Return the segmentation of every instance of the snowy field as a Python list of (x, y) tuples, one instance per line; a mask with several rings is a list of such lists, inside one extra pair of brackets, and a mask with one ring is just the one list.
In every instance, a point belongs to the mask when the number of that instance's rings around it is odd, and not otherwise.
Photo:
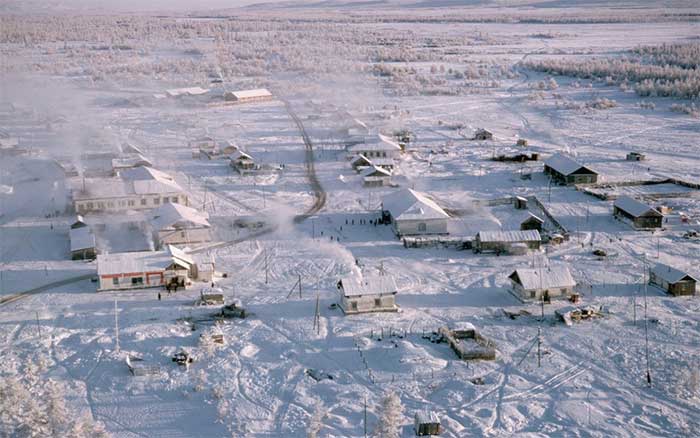
[[(43, 34), (31, 19), (13, 18), (11, 32), (1, 31), (0, 56), (13, 61), (3, 68), (2, 100), (16, 108), (0, 110), (0, 132), (19, 139), (23, 154), (0, 156), (0, 300), (0, 329), (1, 379), (27, 374), (28, 362), (39, 363), (38, 383), (51, 379), (63, 384), (67, 416), (86, 415), (116, 437), (304, 437), (317, 416), (322, 424), (318, 437), (363, 437), (365, 416), (370, 434), (382, 415), (381, 400), (391, 390), (401, 400), (400, 437), (413, 437), (413, 413), (431, 409), (441, 417), (444, 436), (690, 437), (700, 431), (700, 303), (697, 297), (673, 297), (643, 283), (645, 267), (661, 261), (700, 277), (700, 241), (682, 237), (685, 232), (700, 228), (699, 191), (669, 184), (610, 188), (618, 195), (658, 195), (658, 202), (673, 208), (662, 231), (638, 231), (612, 217), (612, 204), (566, 186), (550, 185), (539, 161), (512, 163), (492, 161), (493, 156), (521, 151), (515, 141), (528, 139), (527, 152), (546, 156), (563, 150), (600, 173), (602, 183), (668, 178), (700, 182), (699, 118), (668, 109), (680, 100), (667, 97), (643, 98), (656, 106), (646, 109), (634, 91), (600, 81), (539, 73), (522, 67), (524, 59), (618, 57), (641, 45), (698, 42), (699, 22), (663, 20), (600, 23), (454, 22), (371, 20), (358, 10), (352, 19), (324, 12), (317, 21), (280, 23), (272, 13), (256, 18), (257, 28), (241, 20), (236, 34), (211, 35), (218, 19), (157, 19), (173, 28), (147, 36), (121, 32), (119, 19), (100, 18), (79, 41), (80, 27), (67, 16), (52, 25), (59, 38)], [(96, 293), (96, 263), (69, 260), (70, 186), (80, 184), (80, 177), (66, 179), (54, 159), (68, 160), (80, 168), (84, 151), (114, 151), (127, 142), (137, 145), (158, 169), (171, 174), (189, 194), (192, 206), (209, 214), (218, 246), (202, 250), (227, 277), (217, 280), (228, 301), (239, 298), (251, 316), (215, 326), (209, 318), (216, 308), (193, 306), (204, 284), (158, 299), (156, 289)], [(463, 212), (449, 221), (452, 234), (471, 237), (479, 230), (510, 229), (518, 223), (515, 209), (485, 202), (513, 196), (536, 196), (570, 234), (572, 239), (523, 256), (499, 256), (447, 248), (406, 248), (387, 226), (368, 223), (380, 217), (381, 199), (397, 187), (366, 188), (346, 158), (338, 113), (345, 110), (377, 131), (409, 130), (413, 136), (392, 177), (397, 185), (427, 192), (445, 209)], [(603, 317), (564, 326), (553, 311), (570, 303), (523, 304), (510, 293), (508, 276), (515, 268), (552, 266), (568, 263), (585, 304), (601, 308)], [(258, 39), (290, 46), (260, 66), (239, 53), (212, 92), (266, 86), (277, 97), (271, 102), (232, 105), (214, 98), (183, 100), (153, 97), (175, 86), (211, 86), (197, 65), (230, 56), (225, 47)], [(366, 275), (385, 272), (397, 279), (399, 312), (344, 316), (337, 304), (337, 279), (360, 270)], [(467, 321), (498, 346), (496, 361), (461, 361), (445, 343), (433, 343), (422, 334)], [(188, 141), (204, 134), (235, 143), (261, 163), (282, 167), (281, 171), (249, 176), (238, 175), (224, 159), (193, 158)], [(304, 141), (292, 114), (299, 117), (313, 144), (314, 169), (326, 197), (322, 208), (304, 220), (297, 219), (314, 205)], [(352, 44), (329, 40), (305, 48), (293, 45), (296, 32), (317, 32), (329, 23), (340, 23), (339, 36), (356, 36)], [(120, 217), (104, 233), (113, 251), (141, 250), (138, 231), (125, 240)], [(150, 376), (132, 377), (123, 361), (128, 353), (159, 369)], [(380, 68), (415, 69), (423, 79), (410, 82), (374, 70)], [(196, 352), (197, 360), (186, 370), (170, 360), (183, 347)], [(232, 225), (241, 216), (265, 221), (264, 234)], [(199, 340), (212, 332), (224, 334), (225, 344), (216, 348)], [(484, 70), (475, 79), (450, 77), (449, 70)], [(494, 132), (494, 141), (470, 140), (477, 127)], [(614, 108), (585, 107), (597, 98), (615, 100)], [(294, 55), (303, 67), (285, 73), (280, 67)], [(318, 382), (306, 374), (310, 368), (333, 376)], [(625, 161), (630, 151), (645, 153), (646, 162)], [(406, 51), (395, 59), (382, 48), (394, 46)], [(313, 327), (317, 298), (320, 305), (320, 327)], [(16, 432), (0, 421), (0, 435)], [(535, 340), (542, 333), (540, 365)], [(503, 311), (530, 313), (510, 319)], [(592, 250), (604, 250), (609, 256), (602, 261)], [(644, 327), (648, 328), (648, 364)], [(309, 66), (318, 56), (328, 60)]]

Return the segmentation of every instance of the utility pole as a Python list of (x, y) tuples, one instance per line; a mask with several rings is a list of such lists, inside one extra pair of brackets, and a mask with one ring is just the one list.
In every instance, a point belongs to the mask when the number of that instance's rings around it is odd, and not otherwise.
[(114, 303), (115, 327), (115, 337), (116, 341), (115, 350), (118, 354), (120, 351), (119, 334), (118, 313), (117, 301), (115, 298)]
[(38, 334), (40, 338), (41, 336), (41, 331), (38, 312), (39, 311), (35, 311), (35, 315), (36, 319)]
[(268, 284), (268, 276), (269, 278), (268, 271), (268, 264), (267, 249), (265, 246), (264, 251), (264, 257), (265, 275), (265, 284)]
[(648, 386), (651, 387), (652, 381), (650, 369), (649, 343), (648, 332), (647, 304), (647, 283), (646, 276), (647, 268), (646, 253), (644, 256), (644, 318), (645, 322), (644, 326), (645, 330), (645, 344), (646, 366), (646, 377)]
[(367, 425), (367, 397), (365, 393), (364, 400), (364, 437), (367, 438), (368, 434)]
[(541, 334), (541, 329), (542, 328), (538, 327), (537, 347), (538, 363), (538, 368), (541, 367), (541, 339), (542, 341)]
[(301, 279), (301, 275), (299, 272), (298, 277), (298, 285), (299, 297), (301, 300), (302, 296), (302, 290)]
[(320, 297), (318, 293), (317, 295), (315, 312), (314, 321), (314, 328), (316, 331), (317, 335), (320, 334)]

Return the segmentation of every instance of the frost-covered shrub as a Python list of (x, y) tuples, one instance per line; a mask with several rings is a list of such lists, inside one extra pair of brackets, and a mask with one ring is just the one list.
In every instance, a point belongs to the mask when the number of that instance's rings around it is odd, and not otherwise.
[(673, 112), (676, 112), (686, 114), (696, 118), (700, 117), (700, 109), (694, 104), (696, 103), (692, 103), (687, 105), (683, 104), (672, 104), (669, 109)]

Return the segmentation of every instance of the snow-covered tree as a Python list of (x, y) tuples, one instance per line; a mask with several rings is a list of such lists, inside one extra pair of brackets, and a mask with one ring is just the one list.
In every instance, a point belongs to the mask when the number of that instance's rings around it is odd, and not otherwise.
[(309, 420), (309, 426), (308, 424), (307, 434), (308, 438), (317, 438), (319, 433), (323, 426), (323, 419), (326, 414), (325, 406), (319, 401), (316, 405), (313, 413)]
[(400, 398), (395, 392), (390, 391), (384, 397), (379, 407), (379, 419), (374, 431), (373, 436), (376, 438), (400, 438), (400, 428), (403, 410)]

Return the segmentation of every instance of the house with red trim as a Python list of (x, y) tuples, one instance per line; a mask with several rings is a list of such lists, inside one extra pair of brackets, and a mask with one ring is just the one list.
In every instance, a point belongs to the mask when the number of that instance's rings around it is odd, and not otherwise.
[(191, 284), (191, 280), (198, 277), (197, 266), (193, 259), (183, 251), (169, 244), (164, 251), (151, 251), (105, 254), (98, 254), (97, 259), (97, 267), (99, 282), (99, 291), (110, 290), (136, 289), (173, 286), (184, 288)]

